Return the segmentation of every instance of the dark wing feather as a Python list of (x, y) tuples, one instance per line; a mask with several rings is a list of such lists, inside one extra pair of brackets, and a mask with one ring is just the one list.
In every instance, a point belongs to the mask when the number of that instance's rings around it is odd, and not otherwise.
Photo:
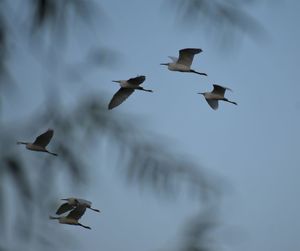
[(210, 99), (206, 99), (207, 102), (212, 109), (217, 110), (218, 108), (218, 100)]
[(141, 84), (145, 81), (146, 77), (142, 75), (140, 76), (136, 76), (138, 77), (128, 79), (127, 82), (131, 84), (131, 85), (135, 85), (137, 86)]
[(195, 54), (202, 52), (202, 49), (191, 48), (187, 48), (185, 49), (181, 49), (179, 52), (179, 58), (177, 62), (177, 63), (189, 66), (189, 68), (192, 64), (193, 59)]
[(62, 204), (57, 210), (56, 213), (58, 215), (60, 215), (64, 213), (73, 209), (74, 209), (74, 206), (67, 203)]
[(77, 206), (75, 209), (74, 209), (65, 217), (70, 218), (77, 220), (78, 221), (82, 216), (85, 212), (86, 210), (86, 206), (82, 205)]
[(112, 109), (124, 102), (134, 91), (134, 89), (126, 88), (120, 88), (114, 95), (110, 102), (108, 106), (108, 109)]
[(49, 143), (53, 136), (54, 132), (52, 129), (48, 129), (46, 132), (38, 136), (33, 143), (33, 144), (38, 145), (44, 147), (46, 147)]
[(214, 88), (212, 92), (213, 93), (224, 96), (225, 95), (225, 91), (228, 90), (232, 91), (230, 90), (232, 89), (228, 88), (215, 84), (213, 84)]

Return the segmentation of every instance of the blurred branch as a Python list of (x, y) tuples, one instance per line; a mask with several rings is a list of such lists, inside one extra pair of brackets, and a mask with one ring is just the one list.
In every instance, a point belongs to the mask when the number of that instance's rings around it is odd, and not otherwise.
[(216, 207), (212, 208), (208, 208), (204, 211), (199, 213), (196, 217), (192, 217), (192, 219), (188, 222), (182, 245), (182, 247), (178, 250), (183, 251), (206, 251), (219, 250), (219, 247), (217, 247), (217, 240), (213, 238), (214, 231), (219, 227), (219, 223), (217, 222)]
[(83, 21), (88, 22), (92, 20), (90, 19), (96, 15), (93, 15), (96, 8), (96, 4), (91, 0), (87, 1), (83, 0), (31, 0), (33, 13), (31, 15), (33, 18), (32, 25), (33, 31), (39, 31), (46, 28), (44, 26), (50, 25), (56, 29), (60, 29), (60, 33), (66, 32), (67, 23), (70, 18), (72, 11), (74, 15)]
[(211, 0), (166, 0), (169, 4), (177, 9), (177, 14), (181, 23), (186, 24), (184, 28), (195, 27), (199, 28), (199, 25), (206, 29), (206, 34), (212, 34), (221, 39), (223, 47), (228, 45), (234, 41), (237, 35), (245, 34), (254, 39), (259, 39), (266, 35), (266, 31), (258, 20), (252, 17), (245, 9), (250, 4), (258, 2), (254, 0)]

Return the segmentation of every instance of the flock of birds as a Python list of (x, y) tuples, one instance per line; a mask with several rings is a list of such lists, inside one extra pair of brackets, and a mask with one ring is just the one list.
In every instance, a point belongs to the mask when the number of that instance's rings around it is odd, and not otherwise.
[[(72, 198), (61, 199), (67, 201), (59, 207), (56, 212), (57, 217), (49, 216), (50, 219), (56, 219), (62, 224), (77, 225), (83, 227), (87, 229), (91, 229), (91, 228), (80, 223), (79, 224), (79, 220), (85, 212), (87, 208), (100, 213), (100, 210), (91, 207), (92, 203), (89, 201), (83, 199), (76, 198), (70, 197)], [(52, 155), (57, 156), (58, 154), (51, 152), (46, 149), (47, 146), (50, 142), (54, 134), (54, 129), (48, 129), (47, 131), (37, 137), (33, 143), (20, 141), (16, 144), (24, 144), (28, 150), (34, 151), (45, 152)], [(69, 212), (67, 215), (61, 216), (63, 214)]]
[[(112, 81), (120, 84), (120, 89), (115, 93), (110, 102), (107, 109), (112, 109), (118, 106), (126, 100), (135, 90), (139, 90), (149, 92), (153, 92), (152, 90), (144, 89), (143, 87), (139, 86), (145, 81), (146, 77), (142, 75), (137, 77), (126, 80), (122, 80)], [(207, 76), (207, 74), (193, 70), (191, 67), (195, 55), (200, 53), (203, 49), (195, 48), (188, 48), (179, 50), (179, 58), (169, 56), (173, 62), (167, 63), (163, 63), (160, 65), (166, 65), (170, 71), (174, 71), (195, 73), (201, 75)], [(212, 92), (197, 93), (203, 95), (210, 107), (215, 110), (218, 109), (218, 101), (220, 100), (228, 102), (237, 105), (237, 103), (229, 100), (225, 97), (225, 91), (231, 89), (215, 84), (214, 83)]]
[[(49, 216), (50, 219), (55, 219), (62, 224), (77, 225), (88, 229), (92, 229), (78, 222), (83, 215), (87, 208), (97, 212), (101, 211), (91, 207), (91, 202), (86, 200), (72, 197), (73, 198), (61, 199), (67, 201), (59, 207), (56, 212), (56, 216)], [(146, 76), (137, 76), (137, 77), (124, 80), (112, 81), (119, 83), (121, 88), (115, 93), (108, 106), (109, 109), (112, 109), (124, 102), (135, 90), (140, 90), (148, 92), (152, 92), (152, 90), (145, 89), (140, 86), (145, 80)], [(168, 66), (168, 69), (172, 71), (189, 72), (195, 73), (201, 75), (207, 76), (207, 74), (195, 71), (191, 67), (194, 56), (202, 51), (201, 49), (187, 48), (179, 51), (179, 58), (170, 57), (173, 62), (160, 64)], [(45, 152), (52, 155), (57, 156), (57, 154), (49, 151), (46, 148), (53, 136), (55, 130), (49, 129), (47, 131), (37, 137), (33, 143), (20, 141), (16, 144), (24, 144), (28, 150), (35, 151)], [(198, 93), (203, 95), (210, 106), (215, 110), (218, 108), (218, 101), (221, 100), (237, 105), (238, 104), (224, 97), (225, 91), (231, 89), (215, 84), (214, 83), (212, 92)], [(70, 212), (66, 215), (61, 215), (68, 212)]]

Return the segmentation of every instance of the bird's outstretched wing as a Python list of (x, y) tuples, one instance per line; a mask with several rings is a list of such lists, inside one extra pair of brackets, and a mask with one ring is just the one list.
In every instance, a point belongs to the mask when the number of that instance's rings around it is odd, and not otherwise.
[(46, 147), (49, 143), (51, 140), (53, 136), (54, 132), (52, 129), (48, 129), (46, 132), (38, 136), (33, 143), (33, 144), (38, 145), (44, 147)]
[(74, 208), (76, 209), (74, 209), (65, 217), (77, 220), (79, 220), (85, 212), (86, 210), (86, 206), (82, 205), (78, 205), (78, 206)]
[(67, 203), (62, 204), (57, 210), (56, 213), (58, 215), (60, 215), (73, 209), (74, 209), (74, 206)]
[(179, 58), (177, 62), (178, 64), (182, 64), (188, 66), (189, 68), (192, 64), (193, 59), (195, 54), (202, 52), (202, 49), (192, 48), (187, 48), (185, 49), (181, 49), (179, 52)]
[(229, 88), (225, 87), (215, 84), (213, 84), (213, 88), (214, 86), (212, 93), (213, 93), (224, 96), (226, 90), (233, 91)]
[(217, 110), (218, 108), (218, 100), (206, 99), (207, 102), (212, 109)]
[(138, 77), (128, 79), (127, 82), (132, 85), (136, 85), (137, 86), (144, 82), (146, 78), (146, 77), (142, 75), (140, 76), (136, 76)]
[(124, 102), (134, 91), (134, 89), (126, 88), (120, 88), (114, 95), (111, 100), (108, 106), (108, 109), (112, 109)]

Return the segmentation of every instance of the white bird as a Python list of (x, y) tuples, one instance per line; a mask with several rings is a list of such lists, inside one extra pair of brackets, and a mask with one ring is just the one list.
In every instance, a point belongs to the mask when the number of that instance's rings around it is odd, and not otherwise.
[(179, 52), (179, 58), (178, 58), (170, 56), (168, 57), (171, 58), (173, 62), (169, 63), (161, 63), (161, 65), (166, 65), (170, 71), (189, 72), (195, 73), (200, 75), (204, 75), (207, 76), (207, 74), (205, 73), (198, 72), (192, 69), (191, 68), (192, 63), (193, 61), (194, 55), (198, 54), (203, 51), (201, 50), (203, 49), (193, 48), (187, 48), (185, 49), (181, 49)]
[(17, 144), (25, 144), (27, 149), (29, 150), (36, 151), (46, 152), (55, 156), (57, 156), (57, 154), (49, 151), (46, 148), (46, 147), (52, 139), (54, 132), (52, 129), (48, 129), (46, 132), (38, 136), (33, 143), (23, 142), (17, 142)]
[(115, 93), (108, 106), (108, 109), (112, 109), (124, 102), (135, 90), (140, 90), (148, 92), (154, 92), (151, 90), (147, 90), (140, 86), (145, 80), (147, 78), (144, 76), (136, 76), (138, 77), (127, 79), (129, 80), (124, 80), (112, 81), (120, 84), (121, 88)]
[(57, 209), (56, 214), (59, 215), (60, 215), (68, 211), (72, 210), (77, 207), (80, 206), (85, 206), (85, 207), (97, 212), (100, 212), (100, 210), (96, 209), (91, 207), (92, 203), (92, 202), (82, 199), (71, 197), (72, 198), (61, 199), (67, 202), (63, 204)]
[(228, 90), (233, 91), (229, 88), (228, 88), (215, 84), (213, 84), (214, 89), (210, 92), (199, 93), (197, 94), (202, 94), (205, 98), (207, 102), (210, 106), (212, 109), (217, 110), (218, 108), (218, 101), (221, 100), (237, 105), (237, 103), (229, 100), (228, 99), (224, 97), (225, 91)]
[(82, 205), (79, 205), (74, 209), (66, 216), (59, 216), (57, 217), (49, 216), (50, 219), (56, 219), (62, 224), (76, 225), (81, 226), (88, 229), (92, 229), (88, 226), (86, 226), (78, 222), (78, 221), (82, 216), (85, 212), (86, 210), (86, 206)]

